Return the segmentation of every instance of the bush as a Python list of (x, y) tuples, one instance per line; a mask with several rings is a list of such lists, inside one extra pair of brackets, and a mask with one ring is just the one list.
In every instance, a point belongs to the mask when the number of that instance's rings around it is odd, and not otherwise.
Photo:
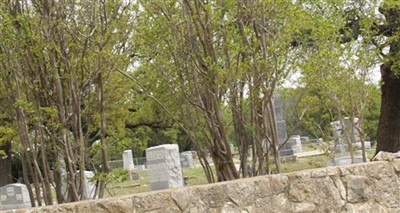
[(119, 183), (122, 182), (129, 180), (129, 172), (128, 170), (119, 168), (120, 169), (115, 169), (111, 172), (109, 177), (110, 177), (111, 182)]

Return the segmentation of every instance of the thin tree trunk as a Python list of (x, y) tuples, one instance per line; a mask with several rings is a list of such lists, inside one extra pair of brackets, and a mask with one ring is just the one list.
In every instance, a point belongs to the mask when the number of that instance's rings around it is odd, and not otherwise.
[(269, 114), (268, 112), (269, 117), (268, 117), (271, 134), (271, 139), (272, 144), (271, 145), (273, 150), (274, 160), (278, 174), (282, 172), (282, 168), (280, 160), (280, 155), (278, 147), (279, 147), (278, 142), (276, 120), (275, 112), (273, 104), (274, 103), (270, 100), (267, 105)]
[(108, 149), (105, 137), (106, 133), (106, 119), (104, 107), (105, 100), (104, 97), (103, 85), (102, 72), (100, 71), (98, 75), (98, 91), (99, 111), (101, 119), (100, 134), (100, 139), (102, 155), (103, 175), (100, 180), (99, 198), (102, 198), (104, 195), (104, 193), (106, 181), (107, 176), (110, 170), (108, 162)]
[(46, 154), (45, 141), (43, 132), (42, 128), (39, 128), (40, 136), (40, 141), (41, 141), (40, 145), (42, 161), (43, 178), (44, 184), (44, 188), (45, 204), (48, 205), (53, 205), (53, 200), (51, 191), (52, 191), (50, 183), (50, 179), (49, 174), (50, 171), (48, 161)]
[(33, 191), (31, 186), (30, 183), (28, 175), (29, 171), (28, 158), (26, 152), (23, 152), (22, 155), (22, 166), (23, 172), (22, 170), (24, 182), (27, 187), (30, 197), (31, 205), (33, 207), (37, 206), (36, 205), (36, 203), (34, 197)]

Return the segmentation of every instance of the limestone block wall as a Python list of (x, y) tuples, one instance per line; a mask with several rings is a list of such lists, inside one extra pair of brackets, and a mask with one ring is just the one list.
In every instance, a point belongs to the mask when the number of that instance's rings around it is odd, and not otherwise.
[(37, 208), (19, 210), (15, 212), (97, 212), (108, 212), (112, 213), (123, 212), (141, 213), (148, 212), (190, 212), (194, 213), (213, 212), (292, 212), (400, 212), (400, 158), (392, 161), (382, 161), (337, 167), (332, 167), (282, 174), (263, 176), (227, 182), (144, 193), (108, 199), (94, 200)]

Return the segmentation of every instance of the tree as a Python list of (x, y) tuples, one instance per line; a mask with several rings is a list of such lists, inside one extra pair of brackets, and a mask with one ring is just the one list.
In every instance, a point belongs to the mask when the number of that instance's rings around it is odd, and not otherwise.
[[(217, 168), (217, 176), (220, 181), (238, 178), (238, 172), (233, 166), (231, 153), (228, 147), (227, 126), (232, 123), (237, 144), (238, 144), (241, 161), (240, 171), (243, 177), (265, 174), (269, 172), (269, 152), (264, 149), (270, 146), (278, 172), (280, 171), (280, 166), (274, 108), (272, 103), (274, 91), (290, 73), (296, 69), (301, 53), (299, 49), (291, 46), (295, 32), (303, 26), (309, 25), (312, 19), (302, 8), (291, 1), (279, 1), (245, 2), (235, 1), (207, 2), (197, 1), (171, 2), (158, 1), (150, 3), (140, 2), (144, 9), (139, 15), (137, 50), (134, 55), (141, 65), (134, 71), (157, 76), (154, 80), (153, 87), (167, 88), (166, 91), (184, 99), (178, 98), (178, 105), (184, 105), (182, 112), (190, 112), (194, 115), (200, 115), (199, 124), (207, 128), (205, 134), (206, 144), (201, 144), (208, 149)], [(227, 108), (232, 112), (231, 120), (225, 120), (221, 113)], [(193, 117), (182, 113), (186, 117), (180, 122), (188, 124), (193, 121)], [(194, 131), (198, 129), (185, 126), (187, 130)], [(306, 21), (300, 22), (300, 17), (307, 17)], [(247, 162), (248, 156), (252, 156), (251, 162)], [(189, 104), (191, 109), (185, 110)]]
[(12, 161), (12, 145), (11, 141), (15, 136), (16, 132), (13, 129), (12, 114), (7, 110), (9, 107), (8, 103), (7, 98), (3, 84), (0, 81), (0, 171), (2, 171), (0, 174), (0, 187), (13, 182), (12, 175), (11, 167)]
[[(99, 197), (103, 195), (108, 169), (108, 142), (118, 135), (118, 129), (109, 128), (108, 132), (105, 119), (108, 113), (115, 113), (112, 108), (105, 107), (106, 98), (121, 93), (109, 94), (116, 92), (107, 86), (111, 75), (117, 69), (124, 69), (129, 65), (130, 40), (133, 24), (132, 3), (117, 1), (101, 1), (97, 4), (77, 0), (66, 2), (13, 1), (0, 3), (1, 32), (0, 53), (2, 70), (1, 80), (9, 98), (7, 103), (14, 108), (17, 120), (18, 131), (20, 147), (16, 152), (22, 155), (23, 174), (33, 201), (33, 190), (38, 194), (43, 191), (45, 205), (51, 205), (53, 201), (49, 179), (50, 168), (54, 170), (57, 199), (58, 203), (88, 199), (85, 184), (85, 179), (83, 171), (90, 166), (87, 151), (97, 137), (101, 140), (102, 167), (97, 167), (100, 186)], [(67, 176), (68, 197), (64, 198), (62, 176)], [(33, 180), (34, 189), (30, 188), (28, 174)], [(37, 197), (38, 205), (42, 205), (43, 200)], [(98, 96), (92, 95), (97, 91)]]
[(399, 56), (400, 52), (400, 45), (399, 41), (400, 37), (400, 2), (393, 0), (384, 0), (379, 9), (380, 13), (384, 16), (384, 24), (378, 26), (379, 33), (386, 38), (385, 43), (380, 46), (381, 49), (385, 48), (389, 48), (388, 54), (382, 53), (383, 61), (381, 66), (382, 82), (381, 89), (382, 93), (381, 100), (381, 108), (379, 121), (377, 138), (378, 142), (376, 152), (377, 154), (379, 151), (396, 152), (400, 151), (400, 125), (398, 121), (400, 118), (400, 80), (399, 76), (400, 70)]

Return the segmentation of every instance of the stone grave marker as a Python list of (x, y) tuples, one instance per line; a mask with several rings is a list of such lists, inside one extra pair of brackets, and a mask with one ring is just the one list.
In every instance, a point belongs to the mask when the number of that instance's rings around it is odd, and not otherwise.
[(347, 143), (347, 139), (349, 139), (352, 144), (361, 142), (360, 138), (360, 134), (359, 130), (360, 128), (358, 120), (358, 118), (354, 118), (353, 122), (351, 122), (349, 118), (343, 118), (345, 119), (338, 120), (331, 123), (331, 124), (333, 128), (333, 137), (337, 144), (345, 144)]
[(133, 168), (135, 167), (133, 161), (132, 150), (125, 150), (123, 153), (123, 168), (130, 171), (135, 169)]
[[(342, 157), (336, 158), (334, 160), (330, 160), (327, 164), (327, 167), (334, 166), (348, 165), (351, 164), (351, 156), (346, 156)], [(363, 159), (362, 156), (354, 156), (354, 163), (363, 163)], [(368, 159), (367, 160), (368, 162)]]
[(0, 210), (7, 210), (12, 209), (27, 208), (31, 207), (30, 197), (29, 192), (25, 184), (16, 183), (14, 184), (9, 184), (2, 187), (0, 187)]
[(194, 166), (192, 153), (191, 151), (188, 151), (180, 153), (180, 161), (181, 167), (188, 167), (193, 168)]
[(303, 136), (300, 137), (301, 143), (309, 143), (310, 141), (309, 137)]
[[(279, 95), (274, 93), (273, 98), (273, 102), (275, 113), (277, 132), (278, 143), (280, 147), (281, 147), (279, 151), (281, 156), (289, 156), (294, 154), (294, 149), (293, 151), (292, 147), (294, 144), (292, 141), (288, 140), (288, 136), (286, 122), (284, 119), (283, 112), (282, 102)], [(284, 144), (283, 146), (281, 145)]]
[(183, 177), (180, 162), (179, 150), (178, 145), (174, 144), (167, 144), (153, 147), (146, 149), (146, 154), (147, 170), (149, 174), (150, 178), (150, 190), (159, 190), (163, 189), (172, 188), (183, 187), (184, 185)]
[(135, 170), (135, 166), (133, 161), (132, 150), (125, 150), (123, 153), (123, 168), (129, 171), (129, 174), (130, 180), (137, 180), (139, 177), (139, 172), (138, 174)]
[[(96, 191), (96, 187), (95, 183), (90, 179), (94, 177), (94, 173), (91, 171), (84, 171), (85, 183), (86, 186), (83, 193), (87, 199), (94, 199), (95, 191)], [(68, 177), (69, 179), (67, 172), (64, 170), (61, 176), (62, 176), (62, 183), (63, 181), (62, 187), (62, 191), (64, 195), (64, 199), (67, 200), (68, 198), (68, 187), (67, 182), (68, 184)], [(76, 176), (79, 181), (80, 176), (80, 172), (79, 170), (76, 172)], [(79, 183), (78, 186), (79, 188)]]
[(280, 144), (284, 143), (287, 139), (288, 135), (287, 131), (286, 122), (283, 120), (279, 120), (281, 121), (276, 121), (277, 131), (277, 135), (279, 144)]
[(293, 149), (294, 153), (298, 153), (303, 151), (302, 148), (300, 135), (292, 135), (289, 140), (290, 140), (291, 144), (291, 148)]

